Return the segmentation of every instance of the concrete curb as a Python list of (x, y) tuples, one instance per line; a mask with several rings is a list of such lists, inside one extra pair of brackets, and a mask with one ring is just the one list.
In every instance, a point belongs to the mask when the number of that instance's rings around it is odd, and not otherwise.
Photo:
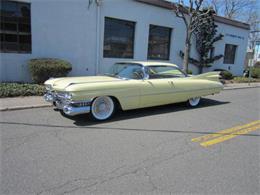
[[(9, 111), (22, 110), (26, 109), (41, 108), (50, 107), (53, 105), (49, 104), (41, 104), (39, 105), (35, 104), (37, 105), (17, 106), (5, 108), (0, 108), (0, 112)], [(252, 86), (236, 87), (230, 87), (226, 86), (225, 85), (224, 90), (232, 90), (241, 89), (256, 88), (260, 88), (260, 86)]]
[(224, 87), (224, 90), (230, 90), (243, 89), (247, 89), (250, 88), (248, 89), (253, 88), (260, 88), (260, 86), (248, 86), (246, 87)]
[(49, 105), (45, 104), (47, 105), (36, 105), (22, 106), (17, 106), (6, 108), (0, 108), (0, 112), (9, 111), (22, 110), (26, 109), (39, 108), (50, 107), (53, 105), (47, 104)]

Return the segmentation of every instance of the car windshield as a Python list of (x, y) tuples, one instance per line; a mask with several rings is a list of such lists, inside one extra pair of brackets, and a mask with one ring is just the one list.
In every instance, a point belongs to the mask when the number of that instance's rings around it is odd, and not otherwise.
[(144, 75), (143, 73), (142, 66), (138, 64), (124, 63), (117, 63), (113, 65), (108, 73), (104, 74), (106, 75), (120, 78), (125, 79), (143, 79)]

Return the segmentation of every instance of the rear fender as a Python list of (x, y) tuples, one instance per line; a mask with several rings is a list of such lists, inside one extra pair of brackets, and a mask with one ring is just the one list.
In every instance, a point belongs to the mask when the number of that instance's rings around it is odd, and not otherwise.
[(212, 81), (220, 82), (220, 71), (213, 71), (215, 72), (210, 72), (202, 74), (201, 74), (191, 77), (193, 79), (203, 79), (207, 80)]

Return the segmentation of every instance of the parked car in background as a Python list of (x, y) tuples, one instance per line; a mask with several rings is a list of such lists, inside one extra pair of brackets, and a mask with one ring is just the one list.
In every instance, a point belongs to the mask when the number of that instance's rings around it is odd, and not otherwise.
[(57, 108), (62, 110), (65, 114), (71, 116), (79, 114), (90, 113), (90, 116), (96, 120), (102, 121), (110, 118), (117, 109), (127, 110), (155, 106), (187, 101), (189, 106), (194, 107), (199, 104), (201, 97), (218, 93), (223, 89), (223, 85), (219, 81), (219, 72), (211, 72), (194, 76), (188, 76), (184, 73), (174, 64), (162, 62), (136, 61), (116, 62), (112, 67), (110, 72), (102, 76), (95, 76), (73, 77), (49, 79), (45, 83), (46, 89), (45, 100), (54, 104)]

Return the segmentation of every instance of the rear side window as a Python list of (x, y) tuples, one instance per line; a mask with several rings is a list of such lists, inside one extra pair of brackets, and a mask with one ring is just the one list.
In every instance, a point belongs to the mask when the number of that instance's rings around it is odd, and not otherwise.
[(165, 66), (160, 65), (156, 66), (148, 66), (147, 68), (147, 72), (149, 76), (150, 79), (170, 78), (181, 78), (186, 77), (184, 73), (179, 69), (175, 67), (171, 66)]

